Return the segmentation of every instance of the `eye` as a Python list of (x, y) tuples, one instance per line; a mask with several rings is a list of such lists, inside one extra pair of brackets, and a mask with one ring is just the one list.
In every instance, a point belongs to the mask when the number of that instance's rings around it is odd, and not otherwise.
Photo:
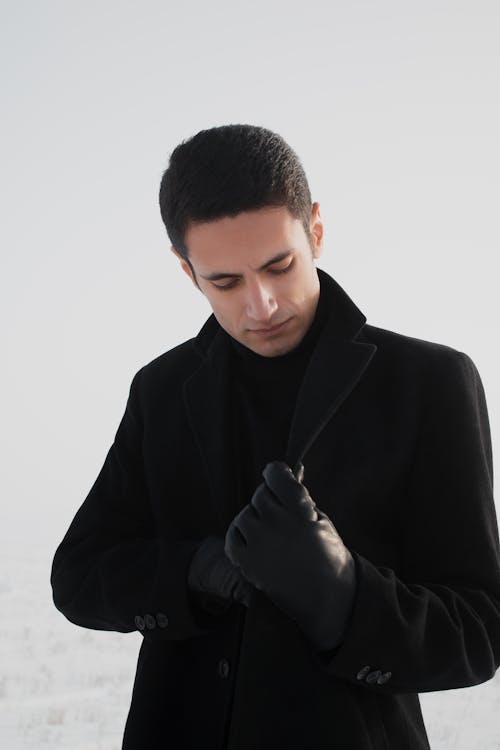
[[(289, 264), (289, 265), (282, 269), (272, 270), (268, 269), (270, 273), (276, 275), (280, 274), (284, 274), (290, 271), (290, 270), (294, 264), (294, 259)], [(213, 284), (214, 287), (220, 290), (228, 290), (236, 286), (238, 279), (228, 284), (221, 286), (222, 285)]]

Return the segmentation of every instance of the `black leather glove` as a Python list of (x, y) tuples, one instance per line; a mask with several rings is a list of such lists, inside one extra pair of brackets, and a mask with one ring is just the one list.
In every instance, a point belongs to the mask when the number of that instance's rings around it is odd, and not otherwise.
[[(233, 520), (226, 533), (224, 549), (230, 561), (240, 567), (245, 578), (262, 591), (286, 614), (294, 620), (319, 650), (332, 649), (342, 641), (353, 606), (356, 587), (356, 572), (354, 559), (346, 547), (328, 516), (318, 509), (308, 492), (286, 463), (276, 460), (266, 465), (262, 473), (265, 480), (257, 488), (249, 503)], [(298, 474), (302, 479), (304, 470), (301, 464)]]
[(250, 606), (253, 586), (244, 579), (240, 570), (231, 563), (224, 551), (224, 539), (213, 536), (207, 536), (196, 551), (191, 561), (188, 572), (188, 585), (194, 596), (196, 603), (209, 613), (215, 615), (220, 615), (225, 613), (234, 601)]

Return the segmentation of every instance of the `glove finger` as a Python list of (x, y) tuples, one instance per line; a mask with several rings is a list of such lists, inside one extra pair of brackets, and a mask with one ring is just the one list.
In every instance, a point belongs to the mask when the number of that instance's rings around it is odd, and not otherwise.
[(282, 524), (283, 518), (283, 513), (291, 514), (299, 518), (308, 521), (316, 520), (316, 514), (314, 508), (309, 500), (305, 496), (293, 504), (287, 504), (281, 501), (269, 488), (264, 482), (257, 489), (251, 500), (251, 507), (255, 509), (255, 513), (259, 519), (264, 521), (268, 526), (276, 528)]
[(254, 594), (255, 590), (241, 575), (233, 591), (233, 597), (234, 599), (247, 607), (250, 607)]
[[(268, 487), (278, 499), (281, 504), (288, 509), (293, 511), (304, 520), (311, 521), (317, 520), (316, 506), (309, 493), (306, 487), (299, 482), (295, 477), (291, 469), (285, 462), (279, 461), (275, 461), (267, 464), (262, 473)], [(303, 474), (303, 467), (301, 463), (302, 468), (302, 472), (298, 472)]]
[(209, 536), (204, 539), (197, 549), (191, 560), (188, 573), (188, 583), (191, 588), (197, 590), (204, 590), (207, 585), (209, 586), (210, 574), (213, 569), (218, 563), (223, 552), (224, 540), (213, 536)]
[(211, 584), (212, 590), (216, 591), (221, 596), (228, 599), (233, 597), (233, 591), (241, 576), (237, 567), (233, 565), (226, 555), (223, 554), (217, 565), (213, 568), (211, 578)]
[(255, 491), (251, 499), (250, 504), (259, 520), (264, 520), (267, 524), (275, 526), (279, 521), (280, 515), (284, 512), (285, 506), (268, 487), (265, 482), (262, 482)]
[(250, 511), (251, 517), (248, 510), (249, 506), (246, 506), (233, 520), (227, 530), (224, 541), (224, 552), (233, 565), (240, 565), (243, 558), (244, 558), (247, 545), (247, 538), (249, 522), (252, 520), (251, 515), (255, 518), (253, 509)]
[[(250, 592), (254, 589), (244, 576), (244, 572), (240, 567), (233, 565), (224, 552), (222, 550), (220, 555), (214, 563), (206, 573), (204, 581), (200, 582), (200, 586), (201, 590), (221, 598), (226, 601), (237, 600), (249, 607)], [(220, 543), (224, 544), (222, 538)]]
[(290, 503), (299, 502), (305, 497), (310, 497), (306, 487), (299, 482), (294, 475), (290, 467), (284, 461), (275, 461), (267, 463), (263, 470), (262, 474), (267, 485), (282, 502)]

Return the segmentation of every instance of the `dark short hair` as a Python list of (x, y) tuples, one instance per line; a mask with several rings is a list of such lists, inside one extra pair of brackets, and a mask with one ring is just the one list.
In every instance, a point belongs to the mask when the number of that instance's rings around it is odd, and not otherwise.
[(184, 236), (190, 222), (210, 221), (269, 206), (286, 206), (292, 215), (301, 220), (311, 245), (310, 219), (312, 207), (311, 196), (305, 172), (297, 155), (281, 136), (266, 128), (247, 124), (232, 124), (202, 130), (187, 140), (182, 141), (171, 153), (168, 166), (162, 176), (159, 193), (160, 210), (171, 244), (188, 263), (195, 280), (196, 276), (190, 262)]

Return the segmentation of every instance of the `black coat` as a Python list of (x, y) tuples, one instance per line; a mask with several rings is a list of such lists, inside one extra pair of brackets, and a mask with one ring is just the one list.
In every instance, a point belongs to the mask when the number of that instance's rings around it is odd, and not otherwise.
[(195, 608), (186, 584), (187, 568), (197, 545), (208, 533), (223, 537), (232, 518), (231, 501), (235, 478), (232, 451), (228, 339), (212, 313), (197, 336), (169, 350), (140, 369), (133, 378), (124, 415), (100, 473), (55, 554), (51, 579), (56, 607), (71, 621), (83, 627), (124, 632), (139, 630), (143, 636), (123, 747), (128, 750), (158, 747), (245, 750), (422, 750), (429, 747), (417, 693), (473, 686), (491, 679), (500, 664), (500, 571), (498, 529), (493, 498), (492, 448), (485, 396), (477, 368), (469, 356), (448, 346), (406, 336), (366, 324), (366, 318), (332, 277), (318, 268), (322, 294), (327, 293), (333, 312), (318, 341), (299, 392), (286, 455), (293, 469), (301, 459), (305, 469), (304, 483), (318, 507), (329, 516), (355, 559), (358, 591), (344, 642), (331, 652), (317, 653), (299, 629), (260, 591), (250, 609), (236, 602), (218, 618)]

